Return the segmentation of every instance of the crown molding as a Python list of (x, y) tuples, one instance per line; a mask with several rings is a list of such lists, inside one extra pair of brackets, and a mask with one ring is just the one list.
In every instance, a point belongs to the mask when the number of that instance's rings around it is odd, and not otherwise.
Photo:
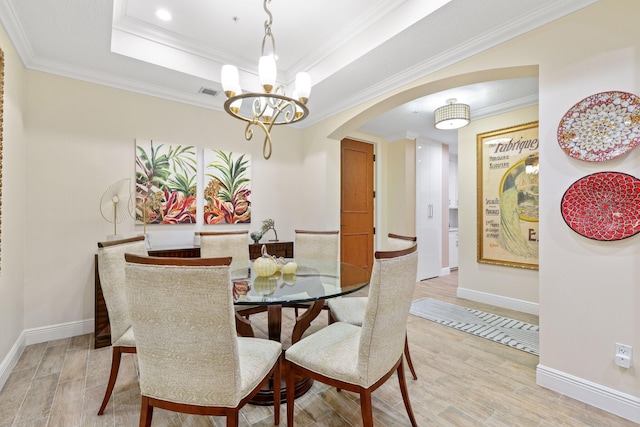
[(600, 0), (589, 0), (587, 4), (580, 0), (573, 0), (562, 2), (556, 2), (552, 5), (542, 8), (537, 11), (505, 25), (487, 32), (419, 64), (367, 88), (367, 89), (333, 104), (333, 108), (329, 111), (314, 111), (313, 117), (306, 121), (306, 126), (313, 125), (339, 113), (346, 111), (373, 99), (381, 94), (390, 92), (426, 76), (442, 70), (448, 67), (501, 44), (594, 3)]
[[(381, 81), (377, 84), (346, 98), (339, 99), (329, 107), (323, 110), (314, 109), (313, 114), (300, 125), (304, 128), (313, 125), (337, 114), (376, 98), (417, 80), (535, 29), (547, 23), (560, 18), (596, 2), (598, 0), (567, 0), (544, 7), (517, 20), (513, 21), (442, 53)], [(26, 68), (81, 80), (147, 95), (215, 110), (223, 111), (223, 101), (197, 93), (189, 94), (171, 90), (139, 81), (127, 79), (108, 73), (87, 69), (82, 69), (36, 58), (25, 32), (16, 15), (16, 0), (0, 0), (0, 20), (21, 60)]]

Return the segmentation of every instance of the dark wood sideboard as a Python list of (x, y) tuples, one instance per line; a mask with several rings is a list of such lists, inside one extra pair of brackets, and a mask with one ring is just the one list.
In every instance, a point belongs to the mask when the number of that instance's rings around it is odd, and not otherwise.
[[(94, 348), (106, 347), (111, 345), (110, 327), (108, 314), (101, 287), (98, 269), (98, 258), (95, 254), (95, 286), (94, 309)], [(255, 259), (261, 256), (261, 247), (266, 244), (268, 254), (280, 257), (293, 258), (294, 248), (293, 242), (269, 242), (267, 243), (253, 244), (249, 245), (249, 249), (250, 259)], [(174, 257), (188, 258), (193, 257), (200, 257), (200, 247), (190, 247), (188, 248), (183, 248), (156, 250), (149, 250), (149, 256)]]

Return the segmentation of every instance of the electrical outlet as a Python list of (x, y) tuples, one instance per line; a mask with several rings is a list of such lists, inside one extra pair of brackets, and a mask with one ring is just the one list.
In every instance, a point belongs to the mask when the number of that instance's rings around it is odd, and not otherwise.
[(615, 348), (615, 363), (619, 366), (625, 368), (630, 368), (632, 364), (632, 347), (627, 345), (616, 343)]

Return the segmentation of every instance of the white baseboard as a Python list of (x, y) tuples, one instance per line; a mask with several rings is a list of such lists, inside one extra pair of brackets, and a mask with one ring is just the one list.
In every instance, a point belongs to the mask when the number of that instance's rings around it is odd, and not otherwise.
[(448, 267), (443, 267), (445, 268), (441, 268), (440, 276), (445, 276), (451, 274), (451, 269)]
[(13, 369), (17, 363), (26, 345), (26, 335), (24, 331), (23, 331), (18, 338), (3, 361), (0, 364), (0, 391), (8, 379)]
[(94, 332), (94, 319), (87, 319), (79, 321), (23, 330), (7, 355), (0, 364), (0, 389), (3, 387), (21, 355), (25, 346), (49, 341), (67, 338)]
[(539, 314), (539, 304), (531, 302), (487, 293), (458, 287), (457, 292), (457, 297), (483, 303), (514, 310), (530, 314), (537, 315)]
[(23, 332), (26, 334), (26, 345), (28, 345), (55, 340), (91, 333), (94, 331), (94, 319), (86, 319), (84, 320), (36, 328), (28, 329)]
[(565, 373), (539, 364), (536, 371), (536, 381), (538, 385), (552, 390), (567, 396), (634, 422), (640, 424), (640, 398), (635, 397)]

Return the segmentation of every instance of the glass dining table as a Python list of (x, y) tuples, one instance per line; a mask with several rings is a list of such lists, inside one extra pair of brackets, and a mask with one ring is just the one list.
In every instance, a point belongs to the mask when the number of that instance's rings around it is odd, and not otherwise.
[[(368, 270), (362, 267), (346, 263), (314, 259), (295, 259), (297, 266), (295, 274), (283, 274), (279, 272), (271, 276), (257, 276), (253, 268), (253, 261), (247, 265), (231, 265), (231, 278), (233, 282), (234, 303), (238, 310), (255, 308), (257, 313), (266, 307), (267, 314), (267, 330), (269, 339), (281, 342), (282, 332), (282, 307), (296, 307), (302, 310), (295, 320), (291, 338), (292, 344), (299, 341), (312, 322), (323, 309), (325, 300), (350, 294), (364, 288), (369, 284), (370, 274)], [(239, 336), (254, 336), (252, 325), (248, 317), (236, 312), (236, 325)], [(273, 405), (273, 390), (264, 389), (250, 403), (262, 405)], [(300, 378), (296, 383), (296, 398), (304, 393), (312, 386), (312, 380), (308, 378)], [(284, 402), (285, 392), (284, 381), (280, 396)]]

